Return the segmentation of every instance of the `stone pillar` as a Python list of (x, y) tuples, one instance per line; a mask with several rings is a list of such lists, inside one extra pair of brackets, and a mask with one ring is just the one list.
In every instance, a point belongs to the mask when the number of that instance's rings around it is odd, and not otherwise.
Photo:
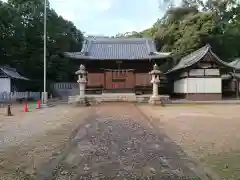
[(79, 70), (74, 73), (77, 75), (78, 75), (78, 79), (77, 83), (79, 84), (80, 95), (79, 93), (80, 97), (84, 97), (85, 95), (86, 86), (87, 82), (87, 72), (84, 65), (81, 64)]
[(160, 76), (161, 72), (158, 67), (156, 63), (153, 67), (153, 70), (150, 72), (148, 73), (150, 74), (152, 78), (151, 79), (151, 83), (153, 84), (153, 88), (152, 95), (149, 100), (149, 103), (152, 104), (156, 104), (161, 102), (160, 99), (160, 97), (158, 93), (158, 87), (160, 83)]
[(158, 95), (158, 83), (154, 82), (153, 85), (153, 89), (152, 96), (157, 97)]

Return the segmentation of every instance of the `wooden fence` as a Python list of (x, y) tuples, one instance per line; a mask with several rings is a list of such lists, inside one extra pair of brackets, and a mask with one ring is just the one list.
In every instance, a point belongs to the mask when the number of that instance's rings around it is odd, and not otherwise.
[(12, 101), (10, 102), (17, 101), (22, 99), (35, 100), (40, 100), (41, 98), (41, 93), (39, 92), (10, 92), (12, 93), (4, 92), (0, 92), (0, 102), (7, 102)]
[(53, 83), (52, 86), (53, 91), (55, 96), (63, 98), (64, 99), (69, 97), (67, 96), (73, 96), (79, 93), (79, 87), (78, 83), (74, 82), (63, 82), (59, 83)]

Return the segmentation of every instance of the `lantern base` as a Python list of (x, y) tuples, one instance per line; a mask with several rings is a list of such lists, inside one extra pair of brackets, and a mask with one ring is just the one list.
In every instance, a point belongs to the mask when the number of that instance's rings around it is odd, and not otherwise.
[(91, 105), (88, 98), (85, 96), (77, 96), (75, 101), (74, 104), (78, 106), (91, 106)]
[(158, 94), (158, 96), (151, 96), (149, 100), (149, 104), (155, 105), (160, 104), (162, 104), (161, 98)]

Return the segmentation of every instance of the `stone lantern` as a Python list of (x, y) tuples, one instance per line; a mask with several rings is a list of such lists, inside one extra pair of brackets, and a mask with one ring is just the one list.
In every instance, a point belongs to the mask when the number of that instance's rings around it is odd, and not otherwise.
[(86, 87), (87, 81), (87, 72), (84, 65), (81, 64), (79, 70), (74, 73), (77, 75), (78, 75), (78, 79), (77, 83), (79, 84), (80, 96), (80, 98), (84, 98), (85, 94)]
[(160, 71), (158, 66), (157, 65), (156, 63), (153, 67), (153, 70), (150, 72), (149, 73), (151, 76), (151, 83), (153, 84), (153, 88), (152, 95), (149, 100), (150, 105), (151, 104), (155, 104), (159, 102), (160, 102), (160, 97), (158, 92), (158, 88), (160, 83), (160, 77), (161, 71)]

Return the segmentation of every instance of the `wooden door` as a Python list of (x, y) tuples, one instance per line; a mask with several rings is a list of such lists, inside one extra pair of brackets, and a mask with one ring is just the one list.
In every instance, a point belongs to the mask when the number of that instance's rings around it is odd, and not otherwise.
[(112, 89), (112, 72), (110, 71), (105, 71), (105, 81), (104, 88), (107, 89)]
[(134, 88), (135, 84), (135, 78), (134, 73), (133, 71), (121, 70), (109, 70), (105, 72), (105, 88), (108, 89), (130, 89)]

